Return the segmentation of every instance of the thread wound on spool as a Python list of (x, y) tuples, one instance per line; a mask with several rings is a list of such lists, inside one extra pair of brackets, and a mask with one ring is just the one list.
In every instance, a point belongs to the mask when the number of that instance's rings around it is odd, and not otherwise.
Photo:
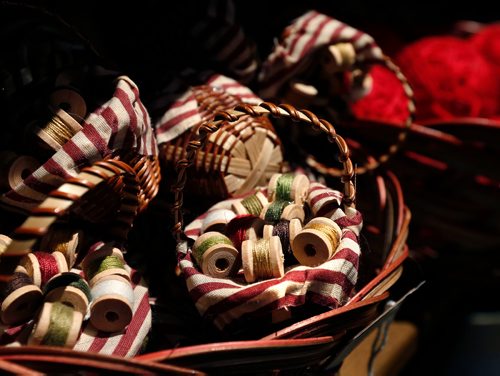
[(108, 332), (115, 332), (122, 331), (130, 322), (132, 318), (132, 309), (134, 302), (134, 292), (129, 282), (124, 278), (117, 276), (113, 276), (102, 279), (94, 286), (91, 291), (94, 299), (91, 306), (91, 312), (90, 319), (92, 324), (96, 329)]
[(277, 223), (280, 219), (285, 207), (290, 204), (289, 203), (288, 201), (280, 200), (276, 200), (271, 203), (267, 208), (264, 218), (266, 222), (271, 223)]
[(233, 246), (233, 244), (229, 238), (222, 234), (215, 234), (209, 237), (208, 237), (194, 247), (193, 248), (193, 254), (196, 261), (201, 265), (202, 261), (203, 254), (210, 248), (215, 245), (220, 244), (224, 244)]
[(250, 214), (254, 216), (259, 216), (263, 208), (263, 206), (261, 202), (257, 197), (255, 194), (253, 194), (242, 200), (241, 203), (245, 208), (248, 212)]
[(67, 273), (62, 273), (52, 278), (46, 285), (44, 289), (45, 300), (50, 302), (53, 301), (57, 301), (70, 306), (84, 315), (86, 314), (88, 305), (92, 298), (90, 287), (84, 279), (78, 274), (71, 272), (65, 272)]
[(273, 236), (268, 239), (262, 239), (255, 241), (249, 240), (242, 242), (242, 255), (244, 276), (246, 281), (250, 283), (256, 280), (280, 277), (284, 275), (283, 255), (280, 240), (277, 236)]
[(17, 324), (27, 321), (32, 318), (33, 314), (38, 308), (42, 298), (42, 293), (40, 289), (33, 284), (32, 280), (27, 274), (20, 272), (15, 272), (12, 274), (12, 278), (7, 284), (2, 284), (2, 288), (0, 291), (0, 296), (2, 301), (1, 308), (1, 319), (3, 323), (8, 325)]
[(289, 173), (281, 175), (277, 180), (276, 187), (276, 199), (280, 200), (293, 201), (294, 199), (291, 195), (292, 185), (294, 178), (294, 174)]
[(193, 246), (193, 255), (198, 265), (204, 274), (216, 277), (224, 278), (236, 272), (239, 264), (239, 253), (229, 238), (222, 234), (217, 232), (207, 232), (199, 237), (195, 242)]
[(341, 230), (335, 222), (328, 218), (316, 217), (307, 224), (294, 239), (292, 245), (293, 252), (296, 258), (301, 264), (309, 266), (316, 266), (330, 259), (336, 252), (339, 242), (341, 234)]
[(291, 265), (297, 263), (297, 261), (292, 251), (290, 241), (290, 231), (289, 233), (290, 221), (280, 221), (273, 227), (272, 236), (278, 236), (280, 240), (282, 246), (282, 250), (285, 258), (285, 265)]
[(254, 226), (256, 221), (262, 221), (259, 217), (250, 214), (246, 215), (241, 215), (237, 216), (227, 224), (226, 233), (229, 238), (232, 242), (234, 246), (237, 250), (241, 250), (241, 245), (244, 240), (248, 240), (249, 238), (248, 230)]
[(125, 264), (123, 260), (119, 256), (112, 255), (102, 258), (98, 258), (87, 264), (84, 270), (85, 275), (88, 280), (92, 280), (95, 276), (105, 271), (113, 268), (120, 269), (125, 269)]

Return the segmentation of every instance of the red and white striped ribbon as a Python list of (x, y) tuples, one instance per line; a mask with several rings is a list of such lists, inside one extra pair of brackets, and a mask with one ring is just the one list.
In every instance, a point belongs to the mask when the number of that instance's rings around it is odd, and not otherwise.
[(139, 155), (157, 155), (158, 151), (155, 137), (148, 113), (140, 100), (138, 87), (128, 77), (122, 76), (116, 80), (115, 90), (111, 99), (98, 108), (87, 117), (82, 125), (83, 129), (77, 133), (59, 150), (41, 166), (16, 187), (0, 197), (1, 202), (13, 207), (28, 210), (36, 206), (46, 198), (48, 193), (62, 184), (70, 177), (77, 175), (83, 167), (88, 166), (117, 150), (123, 149), (125, 150), (136, 149)]
[(298, 73), (309, 63), (308, 59), (315, 50), (322, 46), (337, 43), (352, 43), (356, 52), (356, 61), (361, 62), (371, 62), (380, 61), (384, 58), (382, 51), (371, 36), (335, 19), (315, 11), (310, 11), (296, 19), (284, 30), (282, 38), (265, 61), (259, 74), (259, 81), (261, 89), (259, 93), (264, 99), (275, 98), (280, 88)]
[[(204, 117), (203, 109), (199, 107), (192, 88), (191, 87), (181, 93), (175, 93), (176, 90), (183, 87), (177, 82), (170, 86), (171, 93), (164, 91), (164, 96), (162, 100), (155, 103), (158, 107), (162, 102), (167, 105), (167, 109), (163, 116), (156, 122), (156, 136), (159, 144), (170, 141), (201, 122)], [(251, 90), (232, 79), (219, 74), (211, 74), (202, 82), (216, 90), (222, 90), (238, 98), (243, 102), (253, 104), (257, 104), (263, 102)], [(237, 103), (228, 104), (228, 109), (234, 107)], [(170, 103), (168, 98), (174, 98), (175, 96), (176, 100)], [(199, 76), (205, 78), (203, 74)]]
[[(258, 314), (285, 307), (298, 306), (307, 302), (311, 302), (334, 308), (344, 304), (350, 295), (357, 281), (360, 252), (358, 237), (362, 227), (362, 215), (353, 208), (348, 208), (345, 212), (340, 208), (336, 208), (331, 217), (342, 228), (342, 236), (338, 250), (332, 259), (316, 267), (296, 266), (288, 270), (282, 278), (276, 278), (246, 285), (243, 280), (238, 278), (228, 279), (215, 278), (205, 275), (199, 271), (193, 263), (190, 250), (185, 242), (179, 244), (177, 249), (180, 260), (180, 266), (187, 283), (188, 290), (198, 310), (202, 316), (211, 317), (215, 325), (221, 329), (246, 315)], [(234, 199), (220, 202), (212, 207), (208, 212), (199, 217), (187, 226), (185, 232), (188, 237), (195, 240), (200, 234), (203, 219), (210, 211), (218, 209), (230, 209)]]

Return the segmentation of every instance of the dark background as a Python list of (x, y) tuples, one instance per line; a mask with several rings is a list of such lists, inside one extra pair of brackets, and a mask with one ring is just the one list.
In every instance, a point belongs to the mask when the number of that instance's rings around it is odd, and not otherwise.
[[(500, 256), (498, 250), (471, 251), (466, 245), (461, 249), (445, 248), (414, 251), (426, 280), (426, 285), (405, 303), (398, 318), (414, 321), (419, 326), (419, 347), (416, 355), (403, 371), (404, 375), (436, 374), (463, 375), (489, 375), (500, 374)], [(189, 40), (189, 32), (195, 22), (204, 16), (203, 1), (164, 1), (142, 0), (136, 2), (64, 1), (23, 2), (36, 5), (61, 16), (85, 36), (99, 53), (107, 65), (131, 76), (139, 85), (146, 95), (160, 88), (164, 78), (187, 66), (203, 66), (206, 62)], [(491, 22), (499, 20), (491, 1), (457, 2), (438, 0), (427, 4), (422, 2), (322, 1), (257, 1), (235, 1), (237, 16), (248, 36), (255, 41), (260, 58), (265, 58), (271, 49), (273, 40), (290, 21), (310, 9), (316, 9), (371, 34), (388, 55), (394, 54), (402, 46), (423, 36), (450, 32), (457, 21), (464, 20)]]

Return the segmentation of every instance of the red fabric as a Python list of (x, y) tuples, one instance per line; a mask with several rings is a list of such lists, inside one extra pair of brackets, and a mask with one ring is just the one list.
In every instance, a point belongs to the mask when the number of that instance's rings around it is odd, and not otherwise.
[(448, 36), (424, 38), (404, 48), (396, 57), (396, 61), (414, 89), (417, 108), (417, 120), (428, 119), (452, 119), (458, 117), (493, 117), (498, 111), (499, 80), (495, 78), (497, 72), (494, 67), (476, 48), (469, 40)]
[(500, 23), (496, 24), (493, 24), (484, 28), (475, 35), (471, 37), (471, 41), (475, 47), (482, 55), (485, 58), (494, 65), (497, 70), (497, 76), (500, 72)]
[(383, 66), (379, 65), (374, 65), (370, 71), (370, 74), (373, 81), (372, 89), (368, 95), (351, 104), (351, 109), (354, 115), (358, 118), (395, 122), (404, 122), (408, 116), (408, 100), (405, 94), (401, 83), (393, 73)]

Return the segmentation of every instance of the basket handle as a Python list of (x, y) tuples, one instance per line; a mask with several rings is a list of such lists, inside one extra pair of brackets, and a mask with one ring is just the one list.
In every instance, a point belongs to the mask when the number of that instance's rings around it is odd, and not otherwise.
[(122, 161), (111, 159), (97, 162), (91, 166), (83, 168), (77, 176), (68, 179), (58, 188), (49, 193), (46, 199), (30, 212), (30, 216), (15, 230), (11, 241), (3, 251), (0, 248), (0, 283), (9, 281), (20, 259), (29, 252), (39, 239), (47, 233), (54, 222), (62, 215), (70, 211), (74, 204), (80, 200), (85, 194), (101, 184), (106, 184), (111, 178), (120, 177), (119, 183), (124, 186), (121, 196), (121, 204), (118, 215), (109, 231), (121, 239), (125, 237), (136, 215), (139, 202), (137, 197), (139, 190), (135, 172), (129, 165)]
[(183, 202), (183, 192), (187, 179), (187, 168), (193, 164), (197, 152), (206, 142), (210, 134), (215, 132), (223, 125), (228, 122), (235, 122), (243, 116), (248, 115), (255, 117), (270, 114), (274, 117), (281, 118), (288, 118), (295, 122), (302, 122), (311, 126), (327, 135), (329, 141), (336, 144), (340, 153), (338, 159), (343, 165), (341, 178), (344, 193), (343, 202), (346, 207), (355, 207), (355, 187), (353, 181), (354, 171), (352, 163), (349, 156), (349, 149), (344, 139), (336, 133), (335, 129), (328, 121), (319, 118), (311, 112), (306, 110), (298, 110), (292, 106), (287, 104), (276, 105), (268, 102), (264, 102), (259, 105), (253, 105), (245, 104), (236, 106), (233, 110), (223, 111), (216, 113), (213, 120), (207, 122), (200, 126), (197, 134), (193, 135), (187, 146), (187, 152), (185, 157), (176, 163), (177, 179), (172, 188), (174, 192), (174, 204), (172, 209), (174, 218), (174, 225), (172, 232), (178, 244), (184, 236), (183, 229), (183, 216), (182, 212)]
[[(408, 115), (404, 122), (403, 126), (399, 133), (395, 142), (390, 145), (387, 150), (380, 155), (369, 160), (364, 165), (356, 167), (356, 173), (360, 175), (376, 169), (387, 162), (402, 146), (406, 139), (410, 128), (414, 121), (416, 108), (413, 89), (411, 87), (407, 79), (396, 64), (387, 56), (384, 55), (382, 59), (378, 62), (392, 72), (400, 82), (401, 84), (407, 99), (407, 105)], [(308, 165), (317, 171), (322, 174), (337, 177), (342, 173), (337, 169), (329, 166), (317, 160), (313, 155), (309, 155), (306, 162)]]

